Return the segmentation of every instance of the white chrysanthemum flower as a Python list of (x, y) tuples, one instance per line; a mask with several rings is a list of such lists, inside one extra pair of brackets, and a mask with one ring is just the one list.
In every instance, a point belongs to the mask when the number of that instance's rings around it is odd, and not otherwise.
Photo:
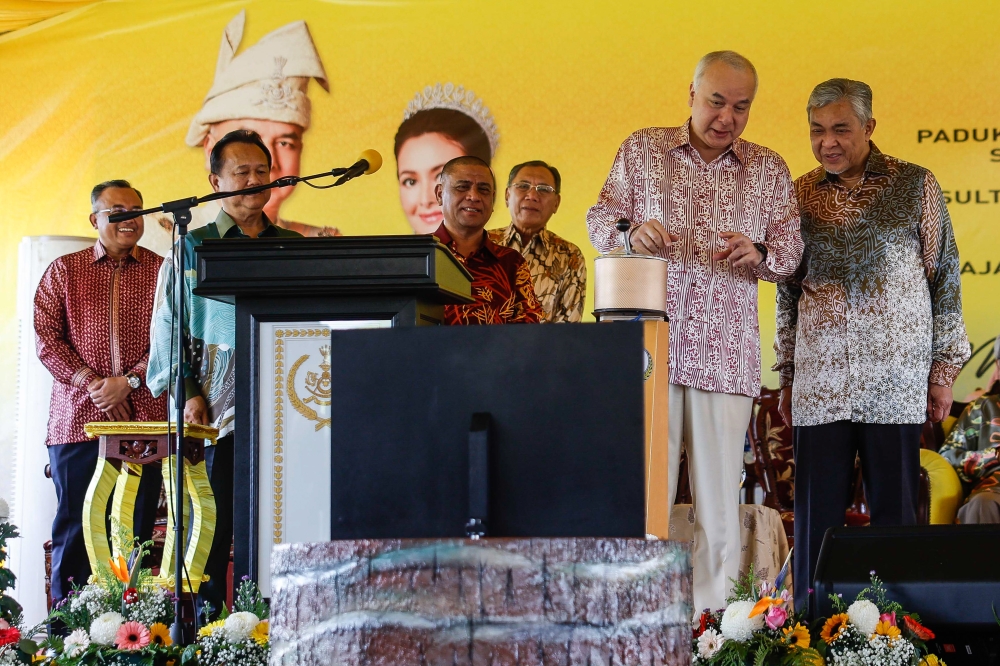
[(848, 611), (849, 621), (857, 627), (859, 631), (867, 637), (871, 636), (875, 632), (880, 616), (878, 608), (873, 602), (864, 599), (856, 601), (849, 606)]
[(254, 613), (246, 612), (236, 612), (227, 617), (224, 624), (224, 629), (227, 640), (234, 643), (244, 641), (249, 639), (250, 635), (256, 627), (260, 620)]
[(72, 659), (81, 655), (89, 646), (91, 642), (88, 633), (83, 629), (76, 629), (65, 638), (64, 643), (64, 656)]
[(698, 648), (698, 656), (704, 659), (711, 659), (721, 648), (724, 641), (723, 637), (715, 630), (711, 628), (707, 628), (697, 640)]
[(753, 601), (736, 601), (729, 605), (723, 615), (720, 625), (722, 636), (728, 640), (743, 641), (750, 639), (753, 633), (763, 628), (765, 621), (764, 615), (760, 614), (753, 618), (748, 617), (755, 604)]
[(112, 611), (104, 613), (95, 619), (92, 623), (90, 629), (90, 640), (95, 643), (102, 645), (110, 645), (114, 642), (116, 635), (124, 620), (121, 614)]

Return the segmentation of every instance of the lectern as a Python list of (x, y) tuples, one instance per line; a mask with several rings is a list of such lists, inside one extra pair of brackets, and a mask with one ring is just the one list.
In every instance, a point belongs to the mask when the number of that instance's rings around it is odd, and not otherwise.
[[(433, 235), (318, 238), (231, 239), (207, 240), (196, 249), (197, 295), (235, 305), (236, 359), (234, 578), (267, 572), (271, 546), (290, 541), (324, 541), (329, 539), (330, 399), (329, 330), (334, 329), (433, 325), (441, 323), (444, 305), (471, 303), (471, 275)], [(296, 469), (295, 484), (286, 483), (284, 468)]]

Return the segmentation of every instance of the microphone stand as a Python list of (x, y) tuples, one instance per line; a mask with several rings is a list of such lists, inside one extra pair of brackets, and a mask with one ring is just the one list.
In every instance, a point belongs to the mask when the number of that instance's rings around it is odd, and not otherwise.
[(348, 172), (350, 168), (337, 168), (329, 171), (304, 177), (290, 176), (280, 178), (270, 183), (234, 191), (220, 191), (201, 197), (191, 197), (164, 203), (157, 207), (136, 211), (128, 211), (109, 215), (109, 223), (116, 223), (154, 213), (162, 212), (172, 214), (177, 231), (179, 251), (175, 253), (176, 261), (172, 278), (175, 286), (174, 301), (176, 316), (176, 340), (175, 355), (178, 360), (174, 389), (174, 418), (176, 430), (173, 452), (176, 458), (174, 517), (175, 557), (174, 587), (175, 599), (175, 621), (171, 629), (171, 637), (175, 645), (186, 645), (181, 621), (185, 543), (185, 528), (183, 519), (184, 497), (184, 428), (185, 384), (183, 370), (185, 352), (184, 335), (184, 246), (189, 224), (192, 218), (191, 209), (206, 202), (237, 196), (257, 193), (274, 188), (292, 186), (298, 183), (324, 177), (341, 176)]

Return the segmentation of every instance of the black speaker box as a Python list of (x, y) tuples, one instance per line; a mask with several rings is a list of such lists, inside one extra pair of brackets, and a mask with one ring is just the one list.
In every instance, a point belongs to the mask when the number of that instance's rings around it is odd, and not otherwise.
[(898, 602), (908, 611), (918, 613), (923, 624), (936, 632), (935, 646), (950, 666), (961, 664), (996, 664), (1000, 629), (994, 616), (994, 605), (1000, 613), (1000, 526), (976, 525), (927, 525), (899, 527), (842, 527), (830, 529), (826, 534), (820, 552), (813, 584), (811, 616), (829, 616), (832, 611), (831, 594), (841, 594), (848, 605), (869, 582), (873, 570), (884, 583), (890, 599)]

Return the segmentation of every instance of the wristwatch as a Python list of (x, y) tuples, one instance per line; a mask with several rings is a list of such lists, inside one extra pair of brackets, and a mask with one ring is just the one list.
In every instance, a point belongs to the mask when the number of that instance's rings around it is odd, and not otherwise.
[(754, 243), (753, 246), (759, 251), (762, 256), (761, 264), (767, 260), (768, 251), (767, 247), (762, 243)]
[(140, 378), (135, 372), (130, 372), (125, 375), (125, 377), (127, 380), (129, 387), (133, 390), (137, 390), (143, 384)]

